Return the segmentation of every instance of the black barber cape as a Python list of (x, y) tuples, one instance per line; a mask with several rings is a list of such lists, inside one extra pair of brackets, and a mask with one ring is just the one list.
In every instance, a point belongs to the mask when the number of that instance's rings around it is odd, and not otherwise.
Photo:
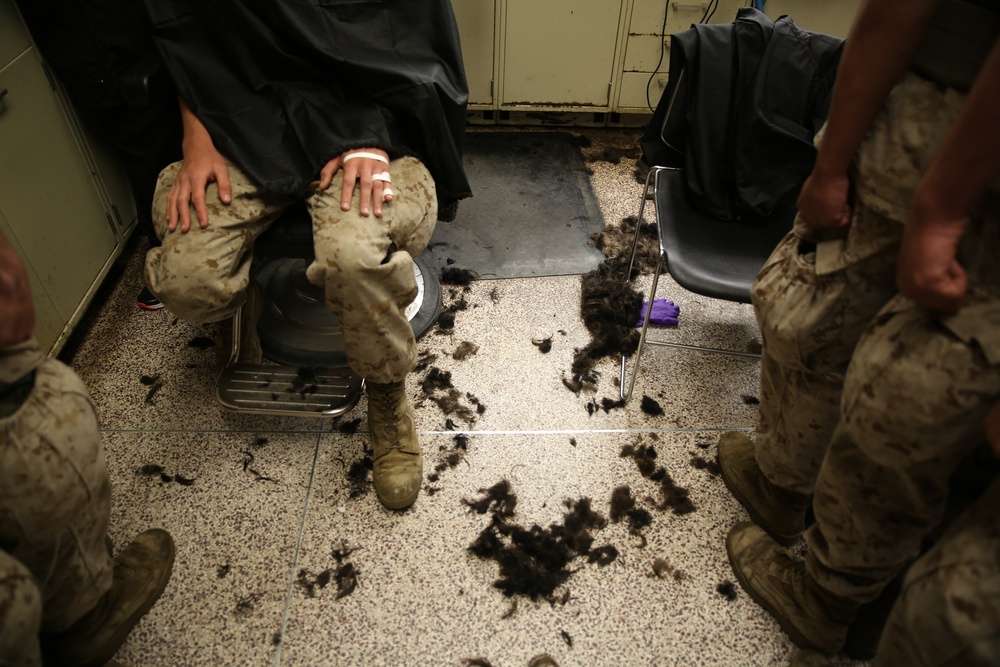
[[(741, 8), (733, 24), (694, 25), (691, 29), (671, 36), (670, 80), (641, 143), (646, 160), (651, 165), (672, 163), (670, 146), (682, 151), (689, 202), (700, 211), (719, 219), (732, 220), (746, 216), (766, 217), (782, 199), (799, 188), (811, 171), (816, 156), (812, 138), (825, 121), (843, 43), (841, 38), (800, 30), (787, 15), (773, 21), (753, 8)], [(672, 109), (667, 127), (667, 145), (661, 135), (671, 98), (679, 86), (683, 87), (679, 109)], [(682, 114), (679, 123), (673, 115)], [(682, 81), (676, 74), (684, 71)]]
[(291, 194), (303, 191), (325, 163), (348, 149), (363, 147), (383, 148), (392, 156), (415, 155), (433, 174), (441, 207), (471, 194), (462, 164), (462, 147), (467, 99), (467, 88), (456, 23), (448, 0), (147, 0), (157, 45), (183, 99), (209, 131), (217, 148), (246, 172), (263, 189)]

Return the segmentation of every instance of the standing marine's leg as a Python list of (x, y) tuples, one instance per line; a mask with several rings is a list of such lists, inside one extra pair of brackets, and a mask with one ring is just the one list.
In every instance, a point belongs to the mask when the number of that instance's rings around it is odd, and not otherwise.
[(895, 261), (904, 226), (859, 204), (854, 209), (851, 226), (836, 237), (823, 239), (820, 233), (799, 220), (768, 261), (755, 282), (752, 293), (763, 340), (757, 446), (743, 433), (726, 433), (719, 442), (719, 458), (723, 479), (735, 497), (747, 508), (753, 521), (787, 547), (798, 540), (804, 528), (805, 515), (816, 478), (838, 417), (843, 378), (856, 342), (873, 316), (895, 294)]
[(809, 551), (804, 561), (793, 558), (753, 525), (736, 526), (726, 542), (735, 573), (750, 594), (776, 617), (796, 643), (833, 652), (839, 650), (856, 609), (876, 598), (888, 583), (917, 557), (922, 542), (942, 520), (951, 476), (960, 461), (984, 441), (983, 419), (1000, 395), (1000, 271), (995, 259), (1000, 243), (1000, 227), (995, 216), (988, 220), (972, 219), (963, 257), (971, 285), (965, 306), (955, 315), (940, 318), (899, 296), (888, 303), (859, 342), (845, 379), (840, 419), (818, 476), (813, 503), (817, 522), (805, 533)]
[(0, 667), (41, 667), (42, 663), (38, 637), (41, 625), (42, 607), (41, 593), (30, 570), (0, 548)]
[(328, 190), (315, 192), (307, 201), (313, 221), (316, 259), (306, 272), (311, 283), (325, 287), (327, 303), (342, 325), (347, 357), (352, 370), (365, 378), (369, 392), (368, 410), (374, 457), (375, 488), (382, 503), (392, 509), (404, 509), (416, 499), (422, 480), (422, 459), (404, 381), (416, 363), (416, 346), (412, 327), (403, 312), (418, 294), (412, 258), (424, 250), (435, 227), (437, 206), (434, 183), (427, 169), (415, 158), (403, 158), (391, 162), (392, 187), (396, 194), (392, 203), (385, 206), (382, 218), (360, 216), (356, 193), (350, 212), (341, 210), (339, 196), (343, 176), (339, 172)]
[(728, 434), (720, 443), (719, 456), (725, 482), (759, 525), (784, 544), (794, 542), (803, 529), (805, 511), (839, 415), (840, 396), (847, 367), (858, 339), (877, 312), (895, 293), (896, 259), (908, 202), (913, 190), (965, 98), (960, 93), (910, 73), (896, 86), (859, 151), (852, 179), (858, 191), (848, 230), (817, 230), (799, 220), (762, 269), (751, 293), (763, 339), (757, 446), (743, 434)]
[(155, 602), (169, 578), (173, 559), (173, 543), (164, 531), (147, 531), (112, 561), (106, 543), (110, 509), (110, 488), (96, 414), (87, 390), (72, 370), (56, 360), (45, 360), (35, 339), (31, 340), (0, 350), (0, 548), (30, 571), (39, 590), (42, 608), (39, 629), (54, 636), (52, 657), (61, 665), (103, 664), (110, 659), (140, 617)]

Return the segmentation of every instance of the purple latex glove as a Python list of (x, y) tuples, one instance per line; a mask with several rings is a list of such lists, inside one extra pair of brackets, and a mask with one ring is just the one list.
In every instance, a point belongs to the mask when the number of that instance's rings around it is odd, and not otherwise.
[[(654, 299), (651, 313), (650, 314), (650, 323), (658, 325), (678, 325), (679, 309), (672, 301), (668, 301), (664, 299)], [(638, 327), (642, 325), (648, 302), (644, 302), (640, 314), (639, 320), (635, 326)]]

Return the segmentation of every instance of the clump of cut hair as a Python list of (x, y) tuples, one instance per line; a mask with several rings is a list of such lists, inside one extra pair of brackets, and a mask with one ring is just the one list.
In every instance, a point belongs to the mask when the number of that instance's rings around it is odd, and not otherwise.
[(573, 573), (568, 566), (573, 559), (582, 556), (593, 562), (606, 565), (617, 557), (617, 550), (607, 546), (592, 550), (594, 539), (591, 531), (603, 529), (607, 522), (604, 516), (592, 509), (590, 498), (564, 502), (567, 509), (561, 523), (554, 523), (545, 528), (536, 524), (527, 529), (511, 521), (516, 505), (516, 498), (505, 479), (492, 487), (479, 490), (484, 495), (476, 500), (462, 501), (475, 512), (482, 514), (492, 510), (491, 522), (469, 547), (469, 551), (481, 559), (496, 560), (500, 569), (500, 577), (493, 583), (507, 598), (519, 595), (535, 600), (542, 598), (553, 604), (569, 599), (567, 594), (557, 599), (554, 591), (566, 582)]
[(591, 341), (584, 347), (575, 351), (571, 367), (572, 385), (582, 384), (585, 380), (596, 380), (593, 370), (594, 364), (600, 359), (613, 356), (630, 356), (638, 348), (639, 334), (635, 328), (642, 306), (643, 296), (626, 282), (627, 262), (620, 257), (613, 260), (606, 260), (593, 271), (584, 276), (581, 283), (581, 315), (588, 331), (591, 335)]

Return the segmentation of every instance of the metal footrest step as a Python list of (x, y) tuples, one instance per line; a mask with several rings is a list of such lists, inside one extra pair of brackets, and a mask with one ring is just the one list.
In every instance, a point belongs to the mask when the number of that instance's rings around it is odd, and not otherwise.
[(285, 366), (233, 363), (223, 370), (219, 377), (217, 394), (219, 402), (226, 408), (241, 412), (277, 415), (298, 416), (335, 417), (350, 411), (359, 400), (364, 387), (364, 379), (354, 375), (349, 368), (300, 368)]

